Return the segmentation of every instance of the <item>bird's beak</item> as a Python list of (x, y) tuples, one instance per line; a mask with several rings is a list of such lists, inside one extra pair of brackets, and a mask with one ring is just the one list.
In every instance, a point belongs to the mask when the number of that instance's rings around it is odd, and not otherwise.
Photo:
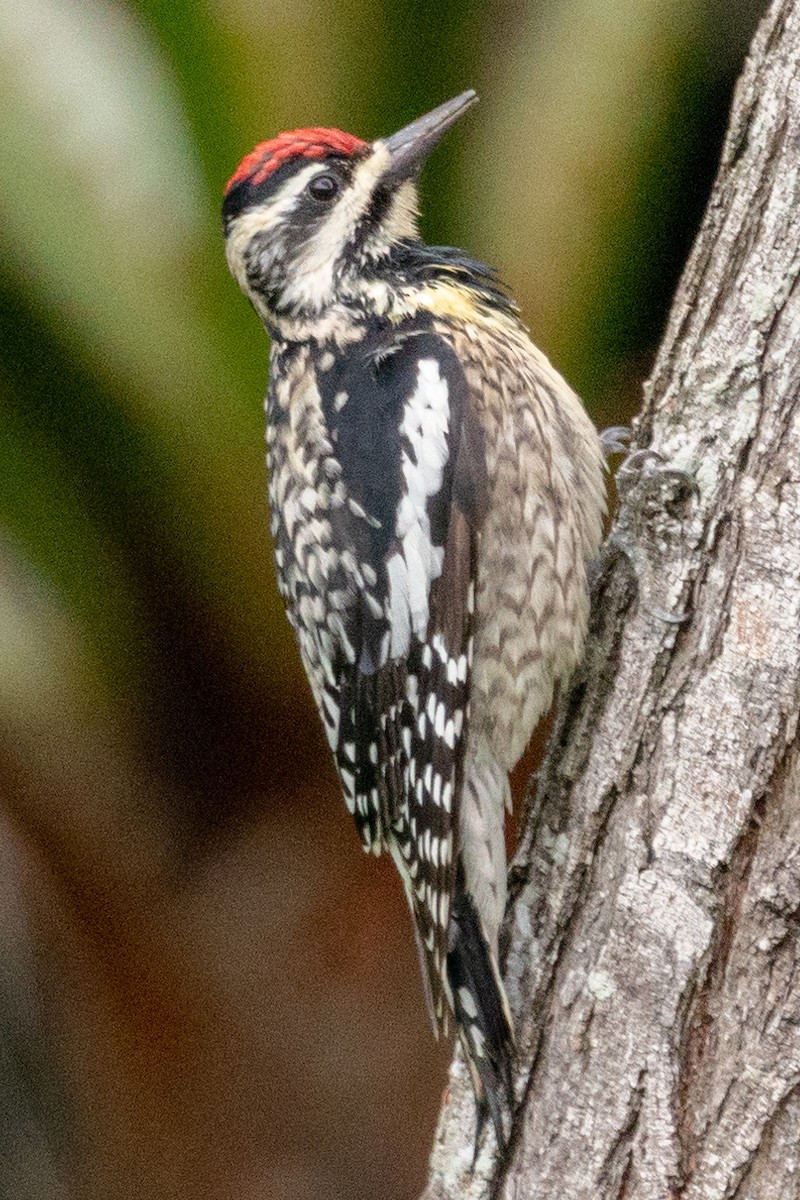
[(436, 146), (445, 133), (479, 98), (473, 89), (469, 89), (409, 124), (393, 135), (381, 140), (380, 144), (389, 152), (390, 160), (383, 177), (385, 182), (398, 183), (415, 175), (420, 169), (431, 150)]

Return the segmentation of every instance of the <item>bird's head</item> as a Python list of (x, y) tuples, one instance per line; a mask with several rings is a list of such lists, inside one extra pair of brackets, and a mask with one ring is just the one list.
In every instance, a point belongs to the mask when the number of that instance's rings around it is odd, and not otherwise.
[(223, 215), (227, 259), (232, 273), (272, 333), (290, 334), (292, 329), (314, 328), (333, 308), (366, 302), (378, 313), (391, 302), (380, 269), (398, 245), (418, 239), (416, 178), (426, 157), (447, 130), (478, 98), (470, 89), (390, 136), (370, 143), (336, 129), (310, 128), (283, 133), (259, 145), (244, 158), (226, 186)]

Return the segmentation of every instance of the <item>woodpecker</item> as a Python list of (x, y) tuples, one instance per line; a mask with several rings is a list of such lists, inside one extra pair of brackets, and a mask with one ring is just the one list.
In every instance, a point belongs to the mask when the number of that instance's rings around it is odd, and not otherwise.
[(579, 399), (530, 340), (514, 303), (490, 269), (452, 248), (424, 244), (418, 230), (417, 177), (427, 154), (478, 97), (470, 89), (390, 136), (368, 142), (339, 130), (315, 127), (282, 133), (247, 154), (227, 184), (222, 212), (228, 265), (271, 337), (269, 388), (266, 401), (269, 493), (278, 582), (350, 811), (367, 852), (389, 852), (402, 878), (414, 925), (426, 998), (435, 1033), (446, 1032), (452, 1014), (471, 1075), (477, 1103), (477, 1140), (489, 1115), (502, 1146), (506, 1113), (513, 1110), (513, 1031), (498, 961), (498, 934), (506, 899), (504, 813), (510, 802), (508, 775), (583, 649), (588, 613), (587, 564), (599, 550), (606, 499), (601, 442)]

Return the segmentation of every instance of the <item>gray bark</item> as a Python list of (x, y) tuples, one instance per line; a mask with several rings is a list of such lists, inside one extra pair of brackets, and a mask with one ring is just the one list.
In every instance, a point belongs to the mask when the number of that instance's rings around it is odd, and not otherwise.
[(457, 1056), (434, 1148), (425, 1200), (498, 1196), (513, 1200), (789, 1200), (800, 1195), (800, 760), (797, 737), (800, 687), (800, 0), (775, 0), (757, 32), (736, 96), (717, 180), (705, 219), (678, 291), (636, 428), (637, 443), (659, 452), (622, 472), (620, 508), (599, 566), (593, 597), (593, 627), (584, 663), (562, 703), (545, 764), (528, 808), (511, 878), (506, 976), (518, 1032), (517, 1110), (508, 1163), (497, 1164), (491, 1135), (471, 1175), (474, 1109), (468, 1077)]

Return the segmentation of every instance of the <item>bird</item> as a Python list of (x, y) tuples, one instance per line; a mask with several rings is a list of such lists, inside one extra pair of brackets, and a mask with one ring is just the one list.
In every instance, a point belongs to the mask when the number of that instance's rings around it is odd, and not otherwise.
[(509, 774), (582, 653), (588, 622), (587, 567), (599, 549), (607, 505), (602, 442), (580, 400), (531, 340), (512, 297), (491, 269), (455, 248), (426, 244), (419, 231), (418, 177), (428, 154), (478, 98), (471, 88), (388, 136), (368, 141), (334, 128), (310, 127), (280, 133), (247, 153), (226, 185), (221, 215), (228, 266), (271, 338), (266, 423), (268, 486), (277, 580), (344, 793), (366, 852), (389, 854), (400, 874), (413, 921), (427, 1007), (437, 1037), (454, 1021), (476, 1097), (476, 1149), (489, 1116), (501, 1147), (514, 1109), (514, 1026), (500, 970), (498, 937), (506, 902), (505, 812), (510, 806)]

